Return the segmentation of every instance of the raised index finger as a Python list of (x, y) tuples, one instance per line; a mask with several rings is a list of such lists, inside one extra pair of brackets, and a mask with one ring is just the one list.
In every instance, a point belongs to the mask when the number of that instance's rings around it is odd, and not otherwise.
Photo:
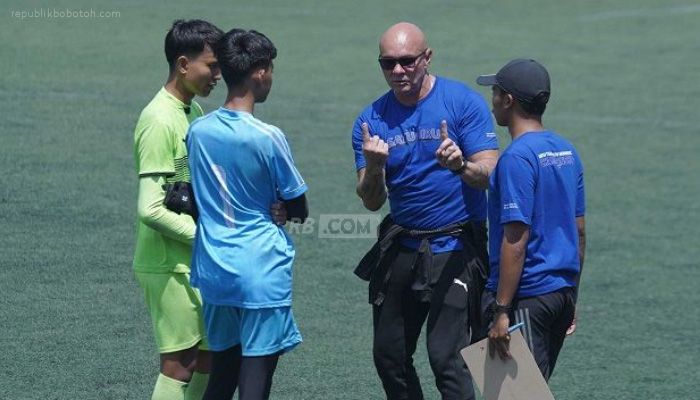
[(440, 130), (440, 136), (443, 141), (447, 139), (448, 139), (448, 135), (447, 122), (444, 120), (441, 121)]
[(371, 139), (368, 128), (368, 124), (365, 122), (366, 123), (362, 123), (361, 127), (362, 133), (362, 138), (365, 143), (369, 142)]

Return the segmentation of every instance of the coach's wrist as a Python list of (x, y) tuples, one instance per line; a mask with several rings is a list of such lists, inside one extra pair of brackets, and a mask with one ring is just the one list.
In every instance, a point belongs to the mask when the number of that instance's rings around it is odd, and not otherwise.
[(382, 175), (384, 170), (383, 165), (381, 165), (367, 164), (365, 174), (369, 176), (375, 176)]
[(463, 158), (460, 160), (462, 161), (461, 166), (455, 169), (450, 169), (450, 171), (454, 174), (459, 176), (463, 175), (465, 171), (467, 168), (468, 160), (467, 160)]

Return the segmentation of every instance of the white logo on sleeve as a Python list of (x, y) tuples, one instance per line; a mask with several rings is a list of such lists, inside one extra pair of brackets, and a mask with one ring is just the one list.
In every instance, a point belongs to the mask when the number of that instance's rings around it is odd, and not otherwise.
[(503, 209), (504, 210), (520, 209), (519, 208), (516, 202), (510, 202), (512, 203), (508, 203), (504, 204)]

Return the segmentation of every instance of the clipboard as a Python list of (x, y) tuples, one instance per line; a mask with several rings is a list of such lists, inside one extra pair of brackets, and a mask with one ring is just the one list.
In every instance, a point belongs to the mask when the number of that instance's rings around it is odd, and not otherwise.
[(536, 363), (520, 331), (516, 330), (511, 335), (510, 347), (511, 359), (503, 361), (497, 355), (492, 359), (488, 353), (488, 338), (480, 341), (461, 350), (461, 355), (469, 369), (473, 379), (485, 400), (555, 400)]

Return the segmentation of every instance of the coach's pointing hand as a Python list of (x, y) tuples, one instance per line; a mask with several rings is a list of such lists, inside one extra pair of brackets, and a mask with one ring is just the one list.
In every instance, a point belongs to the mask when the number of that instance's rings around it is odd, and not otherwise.
[(362, 150), (367, 163), (367, 169), (368, 173), (379, 173), (384, 167), (389, 154), (389, 149), (388, 144), (379, 138), (379, 136), (370, 136), (367, 123), (363, 123), (361, 127), (362, 130), (363, 144)]
[(447, 124), (445, 120), (441, 120), (440, 135), (442, 141), (436, 153), (437, 160), (440, 165), (453, 171), (459, 171), (464, 165), (463, 155), (459, 146), (452, 141), (448, 136)]

